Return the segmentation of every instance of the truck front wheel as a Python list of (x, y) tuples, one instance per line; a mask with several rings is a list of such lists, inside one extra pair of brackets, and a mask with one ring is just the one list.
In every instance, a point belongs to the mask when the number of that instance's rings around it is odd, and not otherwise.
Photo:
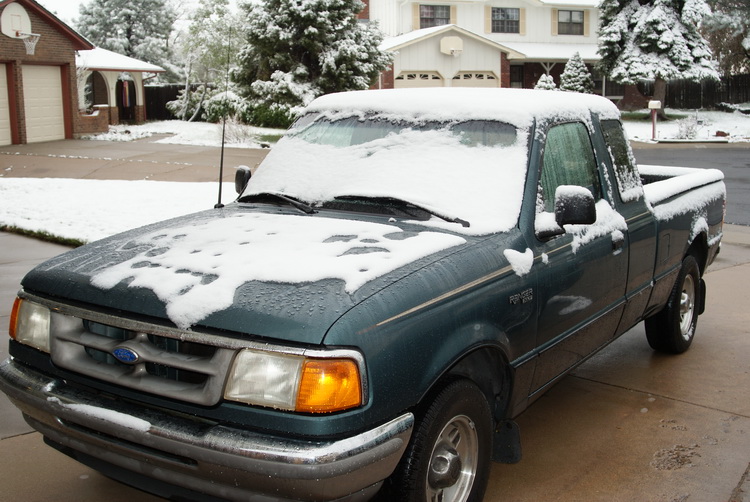
[(696, 260), (693, 256), (689, 255), (684, 258), (681, 269), (667, 304), (662, 310), (655, 315), (646, 319), (645, 325), (648, 342), (653, 349), (658, 351), (677, 354), (685, 352), (691, 346), (697, 324), (700, 287), (700, 270)]
[(467, 380), (457, 380), (444, 387), (428, 406), (420, 418), (405, 454), (385, 488), (387, 499), (408, 502), (464, 502), (481, 501), (488, 481), (492, 438), (492, 416), (486, 397), (475, 384)]

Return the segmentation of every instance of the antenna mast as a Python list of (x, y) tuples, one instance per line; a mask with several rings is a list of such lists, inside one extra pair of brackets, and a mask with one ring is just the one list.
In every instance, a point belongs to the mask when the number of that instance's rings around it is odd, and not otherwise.
[[(224, 207), (221, 201), (222, 199), (222, 188), (224, 160), (225, 138), (227, 107), (226, 105), (224, 108), (222, 123), (222, 131), (220, 156), (218, 200), (214, 207), (218, 209)], [(228, 88), (230, 64), (231, 52), (231, 26), (229, 30), (227, 50), (226, 72), (225, 81), (225, 100), (228, 100)]]

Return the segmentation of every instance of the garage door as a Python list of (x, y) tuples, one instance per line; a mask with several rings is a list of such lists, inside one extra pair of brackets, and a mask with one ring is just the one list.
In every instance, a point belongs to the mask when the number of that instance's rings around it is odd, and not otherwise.
[(495, 87), (493, 88), (501, 87), (499, 81), (492, 72), (474, 72), (468, 71), (466, 72), (460, 72), (453, 77), (452, 84), (453, 87)]
[(22, 69), (27, 141), (28, 143), (65, 139), (61, 69), (55, 66), (44, 66), (24, 65)]
[(394, 79), (394, 88), (412, 88), (435, 87), (441, 87), (444, 85), (442, 77), (437, 72), (431, 71), (424, 71), (420, 72), (402, 72), (399, 76)]
[(0, 64), (0, 145), (7, 145), (11, 144), (11, 133), (10, 122), (9, 105), (7, 81), (6, 64)]

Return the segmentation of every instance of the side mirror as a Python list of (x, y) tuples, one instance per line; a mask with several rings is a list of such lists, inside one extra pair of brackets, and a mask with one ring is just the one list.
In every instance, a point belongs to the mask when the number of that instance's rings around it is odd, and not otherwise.
[(238, 194), (242, 193), (247, 185), (252, 175), (252, 173), (249, 167), (242, 165), (243, 166), (238, 166), (235, 175), (235, 189)]
[(560, 227), (569, 224), (581, 224), (588, 225), (596, 222), (596, 202), (592, 193), (584, 187), (571, 185), (564, 185), (557, 187), (555, 194), (555, 220)]

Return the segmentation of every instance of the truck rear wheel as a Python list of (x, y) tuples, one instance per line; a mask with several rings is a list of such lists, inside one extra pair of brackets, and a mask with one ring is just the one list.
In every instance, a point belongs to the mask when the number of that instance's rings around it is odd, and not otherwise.
[(681, 269), (667, 304), (660, 312), (645, 320), (645, 325), (648, 342), (653, 349), (662, 352), (677, 354), (685, 352), (691, 346), (697, 324), (700, 289), (700, 270), (696, 260), (693, 256), (689, 255), (684, 258)]
[(476, 385), (467, 380), (457, 380), (447, 385), (427, 407), (419, 420), (409, 445), (393, 476), (388, 481), (383, 494), (378, 500), (396, 500), (406, 502), (478, 502), (482, 500), (489, 476), (492, 436), (492, 416), (486, 397)]

